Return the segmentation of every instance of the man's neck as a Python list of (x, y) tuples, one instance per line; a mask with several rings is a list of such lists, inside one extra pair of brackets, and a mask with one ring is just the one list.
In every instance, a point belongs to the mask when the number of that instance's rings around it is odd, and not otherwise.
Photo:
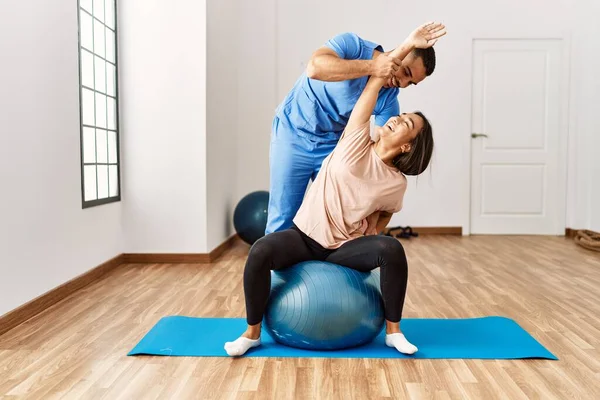
[(385, 54), (385, 53), (375, 49), (373, 51), (372, 59), (375, 60), (379, 55), (384, 54)]

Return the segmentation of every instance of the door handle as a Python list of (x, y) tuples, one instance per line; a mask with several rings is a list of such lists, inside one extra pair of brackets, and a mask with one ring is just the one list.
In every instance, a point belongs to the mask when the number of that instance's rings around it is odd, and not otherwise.
[(486, 137), (487, 139), (488, 135), (481, 133), (472, 133), (471, 136), (472, 138), (485, 137)]

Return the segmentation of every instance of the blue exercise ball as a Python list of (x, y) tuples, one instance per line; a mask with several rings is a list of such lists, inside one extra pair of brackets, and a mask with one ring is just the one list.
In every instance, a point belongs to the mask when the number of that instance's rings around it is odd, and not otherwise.
[(242, 198), (236, 206), (233, 217), (234, 227), (238, 235), (242, 240), (251, 245), (265, 235), (267, 220), (267, 215), (269, 199), (269, 191), (255, 191)]
[(380, 289), (380, 277), (378, 269), (367, 273), (358, 271), (330, 263), (318, 261), (309, 261), (297, 264), (287, 269), (271, 272), (271, 292), (264, 318), (264, 327), (271, 337), (279, 343), (293, 347), (316, 350), (334, 350), (359, 346), (372, 341), (381, 331), (385, 323), (384, 307)]

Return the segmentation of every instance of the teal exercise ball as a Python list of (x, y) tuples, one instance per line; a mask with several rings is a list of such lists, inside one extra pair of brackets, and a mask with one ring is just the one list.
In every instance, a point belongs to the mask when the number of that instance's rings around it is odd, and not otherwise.
[(239, 237), (245, 242), (251, 245), (259, 239), (264, 237), (267, 223), (267, 215), (269, 199), (269, 191), (255, 191), (242, 198), (236, 206), (233, 217), (234, 228)]
[(271, 272), (271, 291), (263, 322), (267, 333), (277, 342), (292, 347), (315, 350), (335, 350), (359, 346), (370, 342), (382, 331), (385, 322), (384, 307), (380, 289), (380, 274), (379, 269), (368, 272), (362, 272), (331, 263), (319, 261), (306, 261), (285, 269)]

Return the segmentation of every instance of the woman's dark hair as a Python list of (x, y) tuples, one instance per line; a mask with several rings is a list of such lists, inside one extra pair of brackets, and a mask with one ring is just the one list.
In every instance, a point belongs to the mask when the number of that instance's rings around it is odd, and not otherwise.
[(411, 143), (411, 151), (397, 155), (392, 161), (395, 167), (401, 172), (406, 175), (419, 175), (427, 169), (432, 156), (434, 146), (434, 142), (432, 134), (432, 128), (428, 120), (422, 113), (417, 111), (413, 113), (419, 115), (423, 120), (423, 127)]

